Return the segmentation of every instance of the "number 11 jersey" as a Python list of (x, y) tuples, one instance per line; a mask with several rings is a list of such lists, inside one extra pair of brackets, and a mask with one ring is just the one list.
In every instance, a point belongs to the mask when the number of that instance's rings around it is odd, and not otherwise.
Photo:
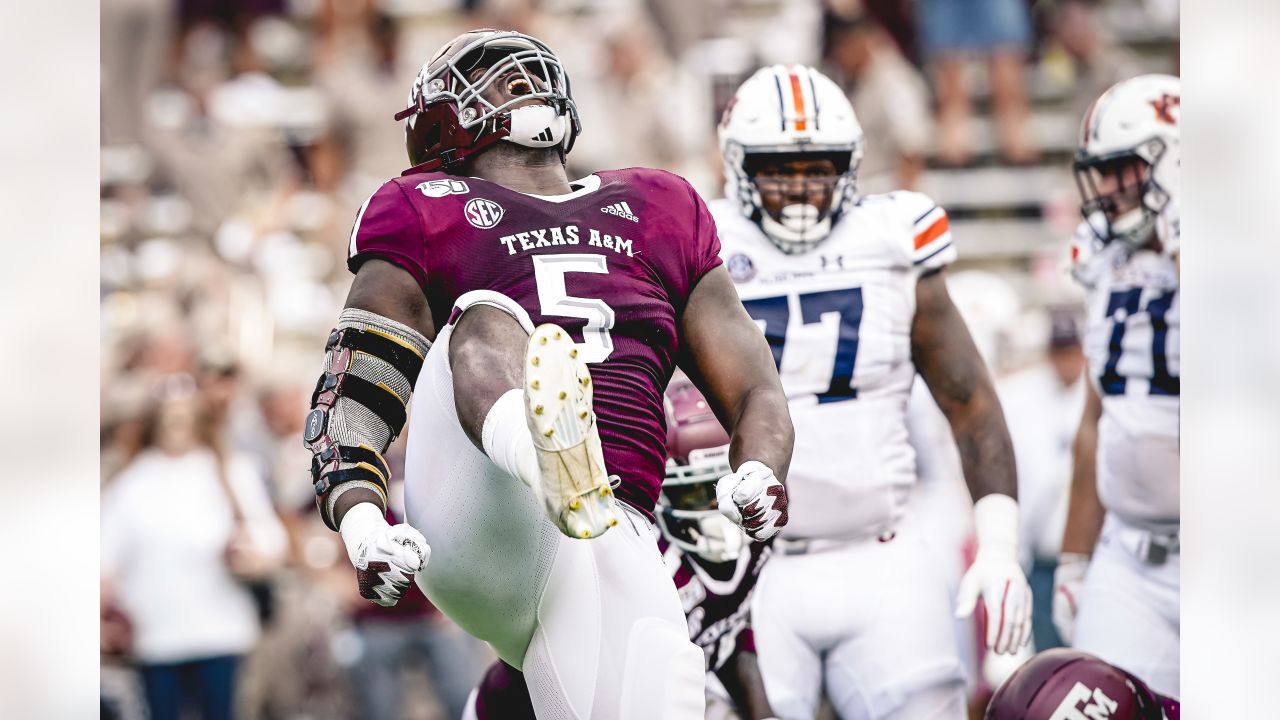
[[(1150, 249), (1134, 250), (1120, 242), (1099, 243), (1084, 223), (1078, 228), (1073, 247), (1073, 273), (1087, 291), (1087, 326), (1084, 342), (1090, 382), (1102, 402), (1102, 416), (1099, 422), (1096, 484), (1103, 507), (1126, 521), (1156, 531), (1166, 531), (1180, 522), (1179, 480), (1180, 406), (1180, 301), (1178, 270), (1172, 257)], [(1165, 243), (1175, 236), (1163, 217), (1157, 226)]]
[(789, 401), (796, 437), (788, 484), (792, 520), (783, 531), (783, 537), (845, 539), (888, 531), (903, 516), (916, 475), (915, 454), (908, 442), (905, 408), (916, 371), (911, 356), (911, 329), (915, 313), (915, 286), (921, 274), (949, 265), (956, 258), (945, 211), (924, 195), (908, 191), (863, 197), (846, 211), (822, 244), (801, 254), (784, 254), (729, 200), (710, 203), (720, 231), (721, 254), (746, 308), (767, 337)]
[(554, 321), (573, 336), (593, 376), (594, 401), (607, 470), (622, 479), (616, 496), (651, 517), (665, 471), (666, 443), (663, 391), (672, 374), (679, 343), (680, 320), (690, 293), (702, 276), (720, 264), (716, 230), (706, 205), (685, 180), (666, 172), (638, 168), (597, 173), (577, 182), (572, 193), (550, 197), (522, 194), (486, 180), (435, 173), (409, 173), (383, 184), (360, 209), (351, 233), (348, 265), (353, 273), (370, 258), (389, 261), (410, 272), (422, 288), (437, 329), (448, 323), (456, 300), (468, 291), (485, 290), (503, 294), (526, 310), (535, 324)]

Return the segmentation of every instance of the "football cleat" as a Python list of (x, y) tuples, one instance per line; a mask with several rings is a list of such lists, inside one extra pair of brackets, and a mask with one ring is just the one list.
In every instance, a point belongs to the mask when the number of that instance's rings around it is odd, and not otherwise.
[(618, 513), (604, 462), (601, 442), (592, 407), (592, 391), (588, 366), (579, 357), (571, 336), (556, 324), (542, 324), (531, 335), (526, 352), (525, 381), (526, 417), (539, 463), (540, 481), (533, 487), (550, 519), (564, 534), (572, 538), (587, 539), (599, 536), (618, 523)]

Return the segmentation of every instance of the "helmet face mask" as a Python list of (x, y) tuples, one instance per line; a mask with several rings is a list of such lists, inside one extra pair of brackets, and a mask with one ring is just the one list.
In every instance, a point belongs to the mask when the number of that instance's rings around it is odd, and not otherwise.
[(730, 473), (727, 445), (704, 452), (693, 451), (688, 465), (680, 465), (674, 458), (668, 462), (667, 473), (659, 499), (657, 518), (660, 529), (664, 536), (683, 551), (694, 554), (711, 563), (731, 562), (737, 560), (746, 542), (746, 537), (742, 530), (718, 510), (716, 487), (719, 478)]
[(1078, 158), (1074, 165), (1075, 179), (1082, 198), (1081, 213), (1091, 231), (1103, 244), (1119, 241), (1136, 249), (1148, 244), (1152, 238), (1158, 217), (1170, 200), (1170, 193), (1158, 184), (1153, 169), (1165, 154), (1166, 146), (1161, 138), (1152, 138), (1138, 150), (1115, 153), (1097, 157)]
[(829, 234), (833, 215), (838, 206), (838, 192), (842, 190), (842, 179), (848, 172), (853, 152), (829, 152), (750, 153), (745, 156), (743, 165), (754, 191), (752, 201), (758, 212), (757, 220), (769, 237), (785, 251), (802, 251), (819, 243)]
[(536, 148), (558, 148), (562, 155), (568, 153), (582, 128), (568, 78), (558, 57), (543, 42), (518, 32), (485, 30), (466, 33), (442, 48), (421, 70), (411, 90), (407, 108), (394, 117), (405, 122), (406, 142), (411, 162), (421, 171), (456, 169), (462, 161), (499, 140)]
[[(777, 248), (788, 255), (806, 252), (824, 241), (856, 194), (856, 170), (862, 155), (862, 131), (847, 97), (839, 87), (812, 67), (779, 65), (760, 69), (740, 87), (726, 109), (719, 128), (720, 145), (725, 164), (726, 196), (736, 201), (743, 215), (754, 221)], [(783, 173), (762, 171), (780, 163), (815, 166), (823, 160), (830, 163), (826, 172), (812, 174), (799, 168)]]

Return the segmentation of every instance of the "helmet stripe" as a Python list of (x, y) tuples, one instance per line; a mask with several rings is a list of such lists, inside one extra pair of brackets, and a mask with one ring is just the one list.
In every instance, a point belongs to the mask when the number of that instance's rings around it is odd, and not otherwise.
[(793, 69), (789, 73), (791, 90), (796, 113), (795, 126), (795, 130), (799, 131), (806, 130), (807, 124), (805, 116), (805, 106), (802, 88), (798, 77)]
[(780, 122), (780, 130), (786, 131), (786, 114), (784, 104), (784, 100), (782, 88), (778, 73), (774, 72), (774, 77), (778, 100), (778, 107)]
[(805, 68), (809, 83), (810, 94), (812, 102), (815, 130), (820, 130), (820, 119), (821, 115), (818, 100), (818, 95), (814, 78), (815, 72), (813, 68), (807, 67)]

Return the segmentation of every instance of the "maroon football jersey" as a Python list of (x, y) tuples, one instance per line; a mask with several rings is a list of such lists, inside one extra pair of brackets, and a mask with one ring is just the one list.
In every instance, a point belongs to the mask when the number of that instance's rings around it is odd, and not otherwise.
[(771, 552), (770, 543), (747, 542), (737, 560), (723, 563), (711, 563), (694, 554), (685, 552), (664, 538), (659, 539), (659, 547), (679, 593), (690, 631), (690, 639), (704, 650), (708, 671), (718, 671), (736, 652), (756, 652), (750, 616), (750, 602), (758, 576)]
[(550, 197), (526, 195), (485, 180), (434, 173), (408, 173), (381, 186), (360, 209), (351, 234), (348, 265), (353, 273), (369, 258), (385, 259), (409, 271), (423, 288), (437, 329), (446, 326), (456, 298), (474, 289), (499, 292), (521, 305), (537, 324), (553, 321), (571, 333), (592, 370), (596, 411), (607, 469), (622, 479), (616, 496), (651, 515), (665, 470), (665, 424), (662, 392), (674, 369), (680, 317), (692, 288), (705, 273), (719, 265), (719, 243), (712, 217), (698, 194), (680, 177), (657, 170), (629, 169), (597, 173), (577, 183), (572, 194)]

